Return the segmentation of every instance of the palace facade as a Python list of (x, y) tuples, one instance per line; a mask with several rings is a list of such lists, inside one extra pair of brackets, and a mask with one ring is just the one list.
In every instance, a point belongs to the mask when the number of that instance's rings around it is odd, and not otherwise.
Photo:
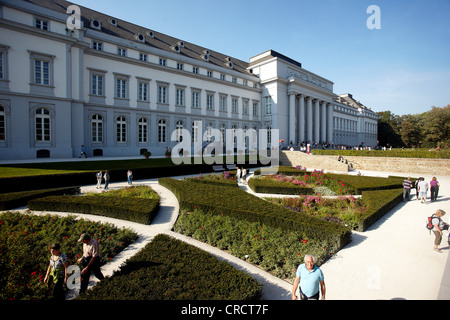
[(73, 4), (63, 0), (0, 0), (0, 160), (47, 158), (71, 158), (80, 156), (80, 146), (85, 145), (88, 156), (123, 156), (138, 155), (147, 149), (154, 155), (161, 155), (180, 141), (176, 133), (187, 128), (193, 140), (202, 138), (204, 132), (208, 142), (208, 131), (212, 128), (221, 130), (223, 136), (226, 129), (267, 129), (267, 137), (258, 137), (269, 140), (272, 130), (278, 129), (281, 146), (302, 143), (357, 146), (377, 146), (377, 114), (347, 94), (341, 95), (333, 94), (333, 82), (304, 69), (300, 63), (273, 50), (269, 50), (253, 57), (246, 62), (168, 35), (79, 6), (79, 19), (68, 7)]

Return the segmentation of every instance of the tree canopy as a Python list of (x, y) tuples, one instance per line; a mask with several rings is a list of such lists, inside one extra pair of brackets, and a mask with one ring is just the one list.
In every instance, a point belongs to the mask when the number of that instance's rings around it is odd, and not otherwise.
[(430, 111), (419, 114), (409, 114), (400, 116), (388, 111), (378, 112), (379, 119), (378, 122), (378, 138), (380, 146), (407, 147), (446, 148), (450, 147), (449, 131), (450, 127), (450, 104), (442, 108), (433, 106)]

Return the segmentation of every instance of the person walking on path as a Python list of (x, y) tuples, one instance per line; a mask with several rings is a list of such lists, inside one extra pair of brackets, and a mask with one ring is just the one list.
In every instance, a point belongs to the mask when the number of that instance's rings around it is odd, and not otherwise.
[(104, 276), (100, 269), (100, 257), (99, 246), (98, 241), (94, 239), (87, 233), (83, 233), (77, 241), (83, 243), (83, 252), (82, 256), (78, 261), (82, 266), (81, 275), (81, 279), (80, 294), (86, 291), (89, 283), (89, 279), (92, 272), (93, 272), (97, 279), (101, 280), (104, 279)]
[(80, 158), (84, 155), (85, 158), (87, 158), (86, 151), (86, 149), (84, 145), (82, 145), (81, 148), (81, 152), (79, 158)]
[(440, 185), (436, 178), (437, 177), (433, 177), (431, 181), (430, 182), (430, 190), (431, 196), (430, 194), (431, 201), (435, 201), (437, 198), (439, 190)]
[(110, 179), (109, 171), (107, 170), (106, 170), (103, 179), (104, 177), (105, 183), (104, 189), (107, 190), (108, 188), (109, 183)]
[(132, 184), (133, 176), (132, 172), (133, 171), (129, 170), (127, 172), (127, 177), (128, 185), (131, 185)]
[(238, 166), (237, 168), (237, 174), (236, 172), (237, 181), (238, 185), (241, 181), (241, 170)]
[(97, 189), (101, 188), (102, 178), (103, 174), (102, 171), (99, 171), (96, 175), (97, 179), (97, 183), (96, 187)]
[(320, 268), (315, 265), (315, 260), (314, 256), (307, 254), (304, 259), (304, 264), (299, 265), (296, 272), (296, 278), (295, 278), (292, 290), (292, 300), (297, 300), (296, 292), (298, 287), (300, 298), (302, 300), (319, 300), (319, 292), (321, 295), (321, 299), (324, 300), (325, 298), (325, 287), (324, 276)]
[(434, 250), (438, 252), (442, 252), (439, 248), (439, 246), (442, 240), (442, 236), (443, 230), (448, 230), (449, 226), (449, 225), (445, 223), (442, 219), (446, 212), (441, 209), (438, 209), (434, 215), (432, 215), (432, 220), (433, 228), (432, 230), (435, 236), (434, 249)]
[(65, 300), (65, 294), (63, 285), (67, 283), (67, 276), (68, 260), (65, 254), (61, 252), (59, 244), (51, 244), (50, 247), (50, 254), (51, 252), (50, 262), (44, 280), (44, 284), (48, 283), (48, 284), (53, 286), (52, 291), (53, 298), (56, 300)]
[(410, 190), (412, 186), (411, 178), (409, 176), (407, 179), (403, 181), (403, 202), (408, 201), (409, 201), (410, 195)]
[(422, 178), (421, 176), (420, 181), (418, 184), (419, 198), (421, 199), (421, 203), (426, 203), (426, 200), (428, 188), (428, 183), (425, 181), (423, 177)]
[(242, 170), (242, 182), (245, 186), (247, 184), (246, 181), (247, 170), (243, 167)]

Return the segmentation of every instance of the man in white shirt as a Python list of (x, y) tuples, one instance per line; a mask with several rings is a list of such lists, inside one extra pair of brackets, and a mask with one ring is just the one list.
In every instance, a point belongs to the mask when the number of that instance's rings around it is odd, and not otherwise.
[(428, 189), (428, 184), (424, 179), (422, 176), (421, 178), (419, 178), (420, 181), (418, 185), (419, 197), (421, 199), (421, 203), (426, 203), (426, 196)]
[(99, 245), (97, 240), (91, 238), (89, 234), (85, 233), (80, 236), (78, 242), (83, 242), (83, 254), (82, 258), (78, 259), (78, 263), (81, 263), (83, 268), (81, 271), (81, 281), (80, 294), (86, 291), (91, 273), (92, 271), (99, 280), (105, 279), (100, 269)]

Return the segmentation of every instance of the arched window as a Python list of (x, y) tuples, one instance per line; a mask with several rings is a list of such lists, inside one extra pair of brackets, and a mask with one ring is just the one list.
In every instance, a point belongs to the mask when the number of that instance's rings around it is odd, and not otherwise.
[(140, 118), (138, 121), (138, 131), (139, 129), (138, 135), (139, 139), (139, 143), (147, 143), (148, 139), (148, 123), (146, 118)]
[(191, 131), (192, 137), (192, 142), (194, 143), (198, 142), (199, 136), (199, 126), (200, 122), (198, 121), (193, 121), (192, 124), (192, 133)]
[(117, 134), (117, 142), (122, 142), (122, 143), (126, 142), (126, 118), (123, 116), (118, 116), (116, 120)]
[(158, 142), (161, 143), (165, 143), (166, 141), (166, 122), (164, 119), (160, 119), (158, 122)]
[(96, 114), (92, 116), (91, 121), (91, 125), (92, 133), (91, 131), (92, 142), (96, 143), (100, 143), (103, 142), (103, 118), (100, 114)]
[(0, 105), (0, 141), (5, 141), (6, 139), (6, 131), (5, 114), (5, 109), (4, 107)]
[(180, 120), (179, 119), (176, 123), (176, 142), (182, 142), (183, 138), (182, 133), (183, 126), (183, 122)]
[(50, 113), (48, 109), (44, 108), (38, 108), (35, 112), (35, 140), (39, 142), (49, 142), (50, 140)]

